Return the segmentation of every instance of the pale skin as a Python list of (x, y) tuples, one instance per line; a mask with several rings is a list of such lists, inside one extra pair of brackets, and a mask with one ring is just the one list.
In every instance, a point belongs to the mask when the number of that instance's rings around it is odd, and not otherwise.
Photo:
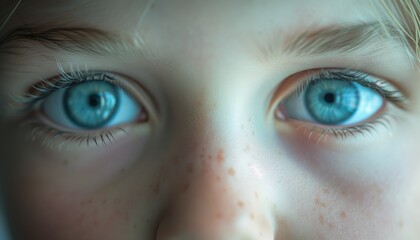
[[(68, 70), (72, 64), (86, 65), (91, 69), (117, 73), (130, 86), (137, 82), (147, 89), (146, 107), (150, 117), (147, 123), (130, 122), (123, 125), (127, 134), (116, 134), (115, 143), (102, 147), (73, 144), (73, 150), (48, 148), (39, 141), (24, 140), (30, 130), (19, 126), (20, 119), (12, 114), (3, 119), (9, 137), (7, 181), (7, 200), (12, 229), (18, 239), (53, 239), (107, 240), (232, 239), (287, 240), (296, 239), (418, 239), (420, 220), (420, 166), (418, 145), (420, 133), (420, 70), (412, 66), (403, 48), (390, 44), (389, 48), (372, 56), (365, 56), (362, 51), (352, 54), (335, 54), (301, 57), (282, 54), (274, 60), (263, 61), (257, 43), (276, 35), (276, 44), (285, 44), (291, 30), (311, 28), (310, 24), (317, 22), (324, 26), (374, 20), (372, 6), (366, 0), (232, 1), (156, 1), (141, 21), (147, 1), (85, 1), (68, 8), (69, 1), (30, 1), (17, 12), (7, 25), (8, 30), (25, 23), (65, 22), (64, 26), (87, 26), (126, 36), (142, 35), (145, 43), (155, 50), (155, 58), (162, 66), (153, 65), (136, 52), (114, 57), (54, 50), (38, 45), (36, 54), (12, 55), (2, 54), (0, 63), (1, 93), (21, 94), (42, 77), (48, 78), (58, 74), (56, 59)], [(276, 119), (274, 105), (281, 101), (275, 97), (292, 90), (294, 84), (286, 84), (290, 76), (306, 70), (320, 68), (352, 68), (385, 78), (407, 96), (410, 107), (402, 109), (390, 103), (386, 111), (398, 117), (388, 127), (376, 126), (376, 133), (342, 139), (333, 135), (326, 137), (317, 131), (310, 137), (301, 122)], [(8, 3), (0, 3), (0, 8), (11, 7)]]

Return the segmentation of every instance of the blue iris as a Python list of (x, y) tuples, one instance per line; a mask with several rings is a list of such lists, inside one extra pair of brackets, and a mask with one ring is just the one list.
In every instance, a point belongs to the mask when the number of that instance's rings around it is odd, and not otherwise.
[(314, 82), (309, 85), (305, 93), (305, 104), (308, 111), (314, 119), (323, 124), (330, 125), (334, 125), (342, 123), (350, 118), (357, 111), (360, 100), (359, 92), (354, 83), (348, 81), (335, 79), (326, 79), (324, 80), (319, 80)]
[(102, 127), (108, 123), (112, 118), (119, 106), (119, 95), (117, 87), (109, 82), (101, 81), (90, 81), (88, 82), (81, 83), (66, 90), (63, 100), (66, 113), (73, 123), (83, 128), (90, 129), (96, 129)]

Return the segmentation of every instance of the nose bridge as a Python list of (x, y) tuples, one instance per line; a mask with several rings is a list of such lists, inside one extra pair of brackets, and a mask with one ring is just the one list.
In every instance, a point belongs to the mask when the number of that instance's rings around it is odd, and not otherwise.
[(253, 173), (246, 155), (243, 151), (235, 149), (236, 136), (231, 136), (227, 128), (211, 117), (215, 112), (220, 111), (214, 105), (212, 111), (205, 110), (199, 119), (205, 123), (197, 126), (185, 140), (178, 161), (183, 161), (182, 168), (186, 169), (180, 172), (179, 181), (180, 187), (173, 193), (171, 201), (159, 224), (157, 235), (158, 240), (178, 239), (183, 240), (193, 239), (198, 240), (217, 239), (224, 240), (247, 239), (274, 240), (274, 225), (272, 219), (271, 205), (264, 196), (260, 184)]
[(259, 239), (263, 240), (268, 239), (274, 240), (274, 232), (273, 225), (270, 219), (270, 211), (268, 202), (264, 197), (263, 193), (259, 192), (256, 186), (245, 181), (238, 179), (238, 172), (233, 168), (225, 166), (225, 156), (220, 151), (215, 155), (203, 155), (204, 159), (199, 163), (190, 166), (192, 171), (196, 166), (197, 170), (187, 178), (187, 182), (181, 191), (174, 195), (174, 199), (168, 210), (164, 215), (160, 223), (157, 235), (158, 240), (178, 239), (182, 240), (195, 239), (199, 240), (216, 239), (224, 240), (225, 239)]

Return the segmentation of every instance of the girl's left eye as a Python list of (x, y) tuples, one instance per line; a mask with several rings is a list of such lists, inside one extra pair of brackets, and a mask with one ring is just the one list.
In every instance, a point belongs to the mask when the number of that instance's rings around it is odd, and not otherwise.
[(45, 98), (41, 108), (45, 116), (58, 125), (65, 128), (73, 130), (94, 130), (118, 125), (136, 120), (144, 110), (138, 103), (121, 88), (114, 83), (101, 80), (94, 80), (90, 81), (82, 82), (67, 88), (55, 91)]
[(400, 104), (405, 101), (404, 96), (393, 86), (389, 83), (383, 80), (375, 78), (367, 74), (345, 69), (341, 70), (328, 71), (324, 70), (308, 79), (298, 87), (298, 89), (281, 101), (276, 110), (276, 117), (285, 120), (290, 119), (308, 122), (321, 127), (313, 127), (319, 130), (324, 126), (333, 131), (351, 132), (352, 130), (361, 131), (356, 128), (370, 122), (380, 114), (385, 108), (388, 101)]
[(281, 107), (287, 118), (306, 121), (326, 125), (335, 126), (339, 125), (343, 126), (354, 125), (368, 120), (383, 108), (385, 101), (379, 93), (370, 88), (362, 86), (358, 83), (348, 81), (340, 79), (320, 79), (310, 83), (302, 93), (293, 95), (282, 102)]

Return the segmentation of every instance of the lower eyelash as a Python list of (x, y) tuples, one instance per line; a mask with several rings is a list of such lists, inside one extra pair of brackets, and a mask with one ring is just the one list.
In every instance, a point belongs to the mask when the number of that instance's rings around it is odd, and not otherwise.
[(303, 132), (307, 135), (309, 142), (315, 134), (319, 134), (318, 139), (316, 142), (318, 144), (322, 142), (326, 143), (328, 136), (332, 136), (343, 141), (352, 135), (355, 140), (358, 140), (358, 136), (364, 136), (368, 134), (372, 136), (379, 134), (377, 130), (377, 126), (382, 126), (391, 133), (392, 121), (396, 121), (397, 117), (389, 113), (385, 113), (372, 121), (363, 124), (359, 126), (346, 127), (340, 128), (331, 128), (319, 126), (315, 126), (312, 124), (303, 124), (295, 129), (298, 130), (304, 128)]
[(22, 123), (20, 127), (29, 127), (30, 131), (26, 137), (28, 140), (40, 142), (45, 147), (51, 149), (55, 149), (59, 151), (65, 150), (69, 150), (80, 149), (82, 145), (89, 148), (89, 147), (93, 146), (97, 148), (107, 147), (111, 144), (116, 142), (115, 136), (120, 133), (127, 135), (127, 131), (120, 127), (101, 131), (93, 133), (76, 133), (61, 131), (47, 125), (41, 121), (37, 119), (31, 119), (33, 120), (28, 120)]

